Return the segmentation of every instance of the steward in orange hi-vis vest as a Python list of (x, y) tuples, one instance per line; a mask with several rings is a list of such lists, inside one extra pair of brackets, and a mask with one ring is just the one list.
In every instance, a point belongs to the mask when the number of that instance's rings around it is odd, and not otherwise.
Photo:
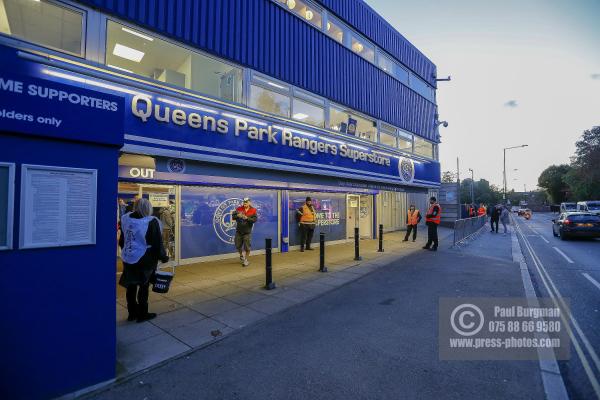
[(438, 237), (437, 228), (441, 221), (441, 208), (437, 201), (436, 197), (430, 197), (430, 206), (427, 212), (426, 217), (426, 224), (428, 228), (428, 240), (426, 244), (423, 249), (429, 250), (436, 251), (438, 246)]
[(416, 209), (414, 205), (411, 205), (407, 214), (407, 231), (405, 237), (403, 241), (407, 241), (412, 231), (413, 237), (413, 243), (416, 239), (417, 233), (417, 227), (422, 218), (420, 213), (418, 209)]
[(308, 250), (313, 250), (311, 247), (311, 243), (316, 225), (316, 213), (314, 208), (312, 204), (312, 199), (309, 197), (307, 197), (304, 204), (299, 208), (297, 212), (299, 216), (299, 223), (301, 243), (300, 244), (300, 250), (302, 253), (305, 249)]

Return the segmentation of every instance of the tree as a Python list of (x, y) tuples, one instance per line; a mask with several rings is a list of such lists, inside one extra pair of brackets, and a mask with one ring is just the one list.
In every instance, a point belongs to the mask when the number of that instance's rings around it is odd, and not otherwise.
[(444, 171), (442, 174), (442, 182), (445, 183), (449, 183), (456, 182), (457, 179), (456, 174), (455, 172), (449, 171)]
[[(488, 204), (496, 204), (500, 203), (501, 195), (500, 189), (495, 185), (490, 185), (489, 181), (481, 178), (479, 181), (475, 182), (473, 188), (475, 204), (483, 203)], [(468, 203), (471, 201), (471, 178), (466, 178), (461, 183), (461, 198), (463, 202)]]
[(565, 163), (561, 165), (552, 165), (546, 168), (541, 174), (538, 179), (538, 186), (546, 190), (550, 198), (553, 203), (559, 203), (565, 201), (567, 198), (567, 194), (569, 191), (569, 187), (566, 182), (567, 180), (567, 174), (571, 171), (571, 167)]
[(581, 139), (576, 142), (576, 150), (575, 154), (571, 159), (571, 169), (566, 175), (565, 180), (573, 193), (574, 198), (579, 200), (594, 199), (600, 199), (600, 125), (584, 132)]

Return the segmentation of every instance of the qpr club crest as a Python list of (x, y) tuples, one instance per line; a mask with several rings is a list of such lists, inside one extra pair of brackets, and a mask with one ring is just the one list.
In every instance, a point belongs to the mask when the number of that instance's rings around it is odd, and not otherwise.
[(232, 217), (232, 211), (243, 204), (243, 200), (239, 198), (231, 198), (221, 202), (215, 210), (213, 217), (213, 224), (214, 230), (218, 238), (222, 241), (229, 244), (233, 244), (236, 230), (236, 224)]
[(410, 183), (413, 181), (415, 173), (414, 164), (413, 160), (406, 158), (402, 157), (399, 161), (399, 174), (403, 181)]
[(174, 173), (181, 173), (185, 172), (186, 166), (185, 161), (182, 159), (169, 159), (167, 163), (167, 168), (169, 172)]

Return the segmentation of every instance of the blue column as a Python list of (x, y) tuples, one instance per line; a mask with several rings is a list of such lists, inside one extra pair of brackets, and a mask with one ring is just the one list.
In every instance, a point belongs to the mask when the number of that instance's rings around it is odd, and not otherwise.
[(289, 250), (289, 196), (289, 192), (286, 190), (282, 190), (281, 193), (281, 206), (280, 204), (281, 214), (280, 218), (281, 224), (281, 233), (280, 244), (281, 252), (288, 252)]

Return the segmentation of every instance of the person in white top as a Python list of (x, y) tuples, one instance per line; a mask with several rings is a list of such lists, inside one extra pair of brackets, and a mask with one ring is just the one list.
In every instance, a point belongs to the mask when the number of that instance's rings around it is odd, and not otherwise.
[(142, 322), (154, 318), (157, 314), (148, 312), (148, 298), (150, 281), (157, 267), (158, 261), (167, 262), (169, 258), (166, 254), (163, 244), (160, 224), (157, 218), (152, 216), (152, 206), (148, 199), (142, 198), (135, 202), (133, 212), (123, 215), (121, 221), (121, 233), (119, 242), (123, 264), (123, 272), (118, 283), (127, 289), (126, 294), (128, 313), (128, 321)]

